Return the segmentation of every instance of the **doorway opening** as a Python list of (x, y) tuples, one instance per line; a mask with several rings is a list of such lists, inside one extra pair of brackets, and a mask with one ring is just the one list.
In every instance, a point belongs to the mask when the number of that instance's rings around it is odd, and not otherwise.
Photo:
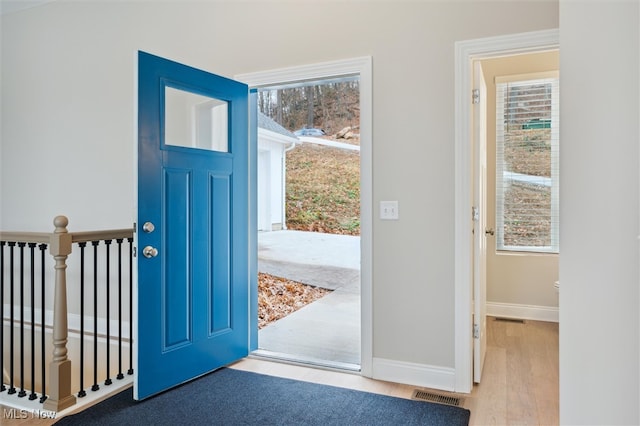
[[(258, 149), (261, 155), (271, 156), (281, 167), (258, 168), (258, 218), (270, 213), (272, 219), (264, 218), (258, 234), (258, 347), (263, 355), (351, 370), (360, 370), (360, 208), (359, 79), (356, 75), (334, 79), (259, 88), (258, 93), (258, 114), (271, 130), (277, 129), (270, 119), (296, 139), (284, 149), (261, 140), (261, 132), (266, 129), (259, 128)], [(260, 189), (269, 191), (269, 195), (261, 194)]]
[[(251, 355), (283, 361), (359, 372), (366, 376), (370, 375), (371, 355), (371, 168), (370, 57), (236, 76), (256, 90), (259, 119), (291, 137), (279, 152), (273, 144), (258, 149), (258, 237), (259, 304), (280, 310), (272, 305), (280, 298), (296, 305), (291, 313), (258, 319), (262, 325), (258, 331), (257, 348)], [(298, 301), (288, 297), (299, 292), (304, 293)], [(271, 184), (265, 181), (264, 176), (270, 176)], [(278, 182), (278, 172), (283, 179)]]
[(474, 231), (474, 201), (474, 169), (476, 165), (473, 156), (474, 149), (473, 142), (473, 78), (474, 70), (472, 66), (474, 60), (499, 56), (514, 55), (559, 48), (559, 33), (557, 29), (547, 30), (455, 42), (455, 84), (456, 88), (455, 113), (456, 130), (455, 139), (455, 215), (455, 307), (456, 312), (455, 329), (455, 389), (459, 392), (471, 392), (474, 373), (474, 326), (477, 322), (473, 314), (474, 306), (487, 303), (474, 298), (474, 244), (469, 243)]
[(559, 153), (559, 98), (558, 83), (559, 53), (557, 48), (520, 54), (487, 57), (473, 61), (475, 94), (474, 113), (474, 230), (474, 320), (474, 382), (480, 382), (483, 360), (487, 349), (486, 316), (549, 321), (557, 321), (557, 296), (553, 284), (558, 281)]

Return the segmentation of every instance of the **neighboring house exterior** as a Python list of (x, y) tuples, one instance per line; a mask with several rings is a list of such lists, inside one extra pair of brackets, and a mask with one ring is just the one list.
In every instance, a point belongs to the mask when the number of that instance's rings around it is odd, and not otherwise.
[(258, 214), (257, 220), (258, 224), (258, 231), (272, 231), (286, 229), (286, 211), (285, 207), (286, 199), (286, 152), (294, 148), (299, 141), (295, 135), (267, 116), (259, 112), (258, 117), (258, 204), (257, 208)]

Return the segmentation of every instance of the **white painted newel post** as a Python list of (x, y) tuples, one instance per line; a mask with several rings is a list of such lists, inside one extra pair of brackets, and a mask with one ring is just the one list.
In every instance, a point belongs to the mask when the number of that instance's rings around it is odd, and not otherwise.
[(55, 260), (55, 282), (54, 305), (53, 336), (53, 358), (50, 363), (49, 394), (47, 399), (44, 403), (44, 409), (58, 412), (76, 403), (76, 398), (71, 392), (71, 362), (68, 358), (67, 353), (68, 328), (67, 317), (66, 260), (72, 249), (72, 235), (67, 232), (68, 219), (64, 216), (58, 216), (54, 218), (55, 229), (50, 240), (50, 252)]

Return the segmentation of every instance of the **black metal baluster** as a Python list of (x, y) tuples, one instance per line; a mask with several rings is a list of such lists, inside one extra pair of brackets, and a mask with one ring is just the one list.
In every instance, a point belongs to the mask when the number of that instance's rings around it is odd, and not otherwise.
[(127, 373), (129, 375), (133, 375), (133, 343), (134, 345), (133, 336), (133, 238), (126, 238), (129, 243), (129, 348), (129, 363), (130, 367)]
[(20, 275), (20, 390), (18, 393), (18, 397), (22, 397), (26, 396), (26, 392), (24, 388), (24, 305), (24, 248), (27, 244), (23, 242), (18, 242), (20, 261), (19, 271)]
[[(4, 251), (5, 241), (0, 241), (0, 371), (4, 372)], [(0, 392), (5, 391), (6, 387), (4, 384), (4, 373), (0, 379)]]
[(106, 385), (111, 385), (112, 381), (110, 377), (110, 308), (110, 246), (113, 240), (104, 240), (106, 247), (106, 316), (105, 314), (106, 322), (106, 379), (104, 383)]
[(85, 252), (86, 242), (80, 242), (78, 244), (80, 248), (80, 390), (78, 393), (78, 397), (82, 397), (86, 396), (86, 392), (84, 388), (84, 314), (84, 303), (85, 281)]
[(30, 265), (31, 279), (30, 283), (31, 301), (31, 316), (30, 320), (31, 324), (31, 332), (30, 336), (31, 340), (31, 392), (29, 396), (29, 400), (37, 399), (37, 396), (35, 392), (35, 251), (36, 243), (29, 243), (28, 246), (30, 250), (31, 263)]
[(122, 371), (122, 249), (123, 237), (116, 240), (118, 247), (118, 370), (117, 379), (120, 380), (124, 378)]
[(45, 294), (45, 251), (47, 247), (47, 244), (39, 244), (39, 248), (41, 252), (41, 266), (42, 264), (41, 273), (41, 364), (42, 386), (42, 395), (39, 401), (42, 404), (47, 399), (46, 392), (46, 363), (45, 340), (45, 305), (46, 301)]
[(10, 255), (10, 330), (10, 350), (9, 354), (10, 358), (10, 380), (8, 394), (14, 394), (17, 392), (14, 386), (14, 315), (14, 267), (14, 248), (16, 244), (15, 242), (9, 242), (8, 244)]
[(15, 284), (14, 273), (14, 248), (16, 244), (15, 242), (9, 242), (8, 245), (10, 248), (10, 356), (10, 380), (8, 394), (15, 394), (17, 391), (14, 385), (14, 313), (14, 288)]
[(98, 294), (98, 280), (97, 276), (98, 266), (98, 255), (97, 248), (100, 241), (91, 241), (94, 248), (94, 298), (93, 302), (94, 316), (94, 349), (93, 384), (91, 390), (96, 391), (100, 389), (99, 385), (97, 383), (97, 366), (98, 362), (97, 358), (98, 322), (98, 308), (97, 304)]
[(27, 244), (19, 241), (18, 246), (20, 249), (20, 389), (18, 393), (18, 397), (22, 397), (26, 396), (26, 392), (24, 388), (24, 314), (24, 306), (25, 308), (24, 299), (24, 248)]

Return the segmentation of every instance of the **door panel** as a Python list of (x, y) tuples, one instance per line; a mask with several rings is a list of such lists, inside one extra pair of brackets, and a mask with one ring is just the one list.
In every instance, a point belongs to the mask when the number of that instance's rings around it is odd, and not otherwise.
[(208, 263), (211, 267), (212, 282), (218, 284), (209, 286), (210, 299), (209, 303), (211, 307), (209, 311), (211, 315), (209, 321), (210, 326), (208, 332), (209, 336), (231, 330), (231, 285), (230, 256), (231, 243), (229, 230), (230, 226), (230, 214), (229, 209), (223, 209), (216, 207), (222, 205), (229, 206), (231, 201), (231, 182), (229, 176), (221, 176), (209, 175), (209, 182), (210, 204), (207, 208), (212, 212), (209, 239), (211, 251)]
[[(134, 397), (140, 400), (232, 362), (247, 355), (249, 348), (249, 298), (251, 280), (249, 276), (249, 191), (248, 88), (244, 84), (141, 52), (139, 56), (138, 109), (139, 120), (138, 167), (138, 242), (141, 252), (138, 258), (138, 319), (136, 380), (134, 384)], [(143, 227), (146, 222), (154, 223), (154, 230)]]
[(474, 382), (480, 383), (487, 347), (487, 338), (486, 285), (487, 228), (486, 187), (487, 175), (486, 108), (487, 90), (480, 62), (476, 61), (474, 65), (474, 86), (479, 92), (479, 103), (475, 104), (473, 113), (474, 127), (474, 165), (475, 169), (474, 196), (474, 204), (476, 208), (474, 232), (474, 299), (474, 310), (473, 315), (474, 321)]

